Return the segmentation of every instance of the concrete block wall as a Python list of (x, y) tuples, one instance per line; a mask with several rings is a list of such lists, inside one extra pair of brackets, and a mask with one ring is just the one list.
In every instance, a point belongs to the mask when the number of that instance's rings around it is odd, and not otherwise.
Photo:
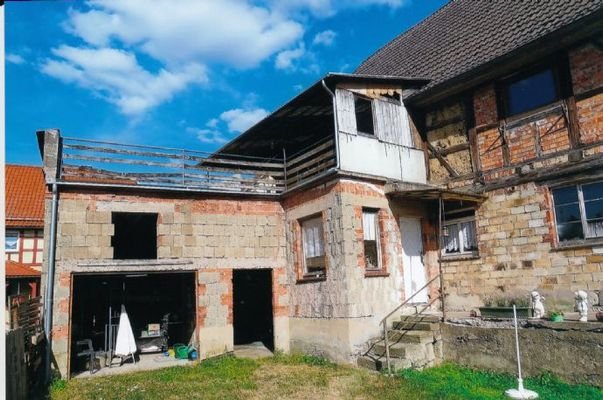
[[(71, 284), (74, 273), (90, 273), (136, 271), (195, 271), (197, 275), (198, 306), (196, 336), (200, 346), (200, 357), (206, 357), (232, 350), (233, 342), (232, 309), (232, 270), (243, 268), (269, 268), (273, 270), (275, 347), (288, 352), (289, 346), (288, 310), (289, 306), (289, 286), (286, 273), (284, 213), (279, 201), (193, 196), (181, 198), (139, 193), (109, 194), (108, 193), (61, 192), (58, 213), (55, 286), (53, 314), (53, 353), (62, 375), (67, 376), (68, 366)], [(153, 212), (158, 214), (157, 243), (148, 244), (157, 246), (157, 260), (113, 260), (111, 237), (114, 233), (111, 217), (111, 212)]]
[(548, 188), (534, 183), (530, 183), (519, 186), (500, 189), (489, 193), (489, 197), (478, 209), (476, 214), (479, 245), (479, 258), (460, 261), (443, 261), (445, 289), (447, 296), (447, 310), (469, 310), (482, 305), (486, 296), (527, 296), (529, 291), (538, 290), (545, 296), (549, 307), (555, 303), (559, 306), (568, 310), (573, 306), (573, 292), (580, 289), (592, 292), (603, 289), (603, 245), (593, 245), (576, 248), (560, 248), (555, 243), (555, 228), (551, 201)]

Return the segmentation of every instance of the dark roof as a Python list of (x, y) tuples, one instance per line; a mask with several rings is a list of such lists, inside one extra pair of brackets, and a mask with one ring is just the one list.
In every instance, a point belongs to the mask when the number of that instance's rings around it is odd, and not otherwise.
[(430, 89), (522, 47), (596, 12), (603, 11), (603, 0), (570, 0), (506, 1), (478, 0), (452, 0), (426, 19), (394, 39), (369, 57), (356, 69), (355, 73), (379, 75), (420, 76), (432, 80), (418, 93), (424, 93)]

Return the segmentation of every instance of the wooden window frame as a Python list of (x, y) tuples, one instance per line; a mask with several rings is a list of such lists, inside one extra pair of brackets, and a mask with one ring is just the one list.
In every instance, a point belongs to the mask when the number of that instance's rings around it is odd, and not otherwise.
[[(374, 101), (375, 100), (367, 96), (362, 95), (352, 91), (354, 102), (354, 116), (356, 120), (356, 133), (365, 136), (377, 138), (375, 115)], [(356, 98), (369, 102), (370, 106), (372, 123), (372, 128), (373, 132), (372, 133), (361, 131), (358, 127), (358, 121), (356, 109)]]
[[(599, 242), (603, 240), (603, 235), (587, 237), (588, 227), (588, 221), (586, 217), (586, 206), (585, 204), (582, 186), (592, 184), (603, 183), (603, 181), (595, 180), (597, 181), (579, 183), (577, 184), (556, 186), (549, 189), (551, 197), (556, 239), (557, 243), (562, 246), (570, 246), (576, 244), (595, 242)], [(577, 190), (578, 204), (580, 215), (580, 220), (582, 227), (583, 238), (566, 240), (561, 241), (559, 236), (555, 197), (553, 191), (556, 189), (562, 189), (565, 188), (574, 188)], [(603, 198), (594, 199), (596, 200), (603, 199)]]
[(478, 241), (477, 236), (477, 219), (475, 215), (465, 217), (447, 220), (443, 221), (442, 224), (443, 232), (448, 226), (456, 225), (458, 230), (458, 237), (460, 249), (459, 253), (446, 253), (446, 249), (444, 244), (444, 235), (442, 238), (442, 244), (441, 242), (440, 247), (441, 254), (443, 258), (448, 258), (472, 256), (475, 257), (479, 256), (479, 249), (466, 251), (464, 248), (464, 238), (462, 232), (460, 228), (462, 223), (472, 222), (474, 224), (474, 228), (476, 232), (476, 245)]
[[(564, 88), (562, 82), (560, 62), (551, 62), (543, 64), (523, 70), (499, 81), (497, 85), (498, 87), (499, 110), (501, 113), (502, 118), (515, 118), (520, 119), (526, 116), (557, 103), (565, 97)], [(532, 76), (536, 75), (547, 70), (551, 70), (553, 77), (555, 95), (555, 99), (551, 102), (539, 105), (535, 107), (511, 114), (509, 107), (510, 86)]]
[[(381, 241), (381, 229), (379, 219), (380, 210), (372, 208), (362, 208), (362, 218), (363, 240), (363, 253), (365, 268), (366, 272), (384, 272), (384, 265), (382, 256)], [(364, 239), (365, 228), (364, 223), (364, 214), (374, 214), (375, 234), (375, 239), (377, 263), (377, 267), (370, 267), (367, 261), (366, 250), (366, 239)]]
[[(302, 279), (326, 279), (327, 270), (326, 257), (324, 221), (323, 221), (322, 213), (310, 216), (299, 221), (301, 236)], [(308, 266), (308, 257), (306, 257), (306, 240), (305, 225), (316, 221), (319, 222), (320, 230), (320, 234), (319, 236), (322, 242), (322, 255), (311, 257), (314, 260), (322, 259), (322, 267), (313, 267), (319, 269), (318, 271), (309, 271)]]

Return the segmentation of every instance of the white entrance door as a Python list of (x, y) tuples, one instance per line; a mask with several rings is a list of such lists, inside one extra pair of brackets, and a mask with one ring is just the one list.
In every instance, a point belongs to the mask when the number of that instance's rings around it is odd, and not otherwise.
[[(400, 219), (400, 226), (401, 230), (403, 255), (402, 264), (404, 271), (405, 294), (407, 299), (408, 298), (426, 284), (426, 273), (422, 255), (423, 251), (420, 219), (404, 217)], [(428, 299), (427, 294), (427, 289), (424, 289), (410, 300), (410, 303), (427, 303)]]

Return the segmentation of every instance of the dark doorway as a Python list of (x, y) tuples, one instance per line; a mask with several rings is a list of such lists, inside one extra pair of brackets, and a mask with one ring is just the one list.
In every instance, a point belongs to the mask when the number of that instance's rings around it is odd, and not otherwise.
[(234, 345), (247, 344), (260, 341), (270, 350), (274, 350), (273, 320), (272, 297), (272, 271), (269, 269), (260, 269), (258, 270), (234, 270), (233, 275), (233, 299)]

